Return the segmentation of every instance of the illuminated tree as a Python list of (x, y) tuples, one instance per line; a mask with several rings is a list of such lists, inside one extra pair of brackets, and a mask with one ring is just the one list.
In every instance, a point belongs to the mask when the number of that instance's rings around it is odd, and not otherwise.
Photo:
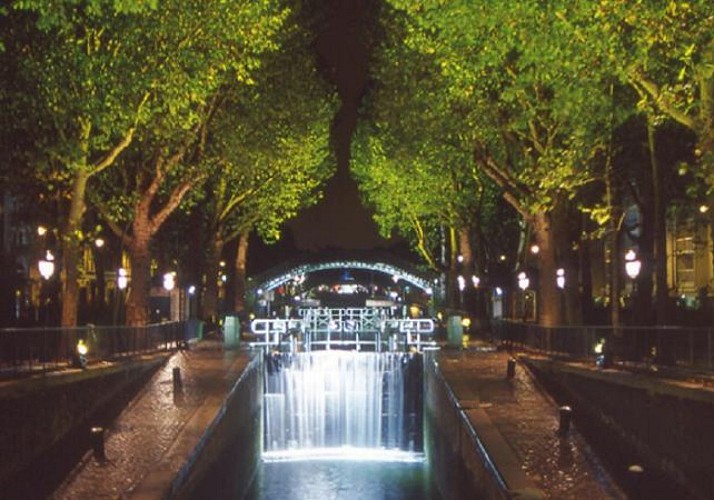
[(127, 323), (144, 325), (148, 320), (148, 303), (151, 273), (151, 241), (166, 220), (182, 203), (188, 193), (206, 179), (208, 174), (203, 160), (208, 126), (220, 104), (228, 84), (253, 85), (252, 75), (260, 65), (261, 56), (277, 47), (274, 38), (286, 19), (286, 11), (274, 2), (179, 2), (162, 6), (161, 12), (149, 19), (145, 28), (151, 35), (150, 46), (157, 61), (166, 61), (150, 69), (155, 73), (151, 97), (145, 105), (153, 110), (155, 118), (142, 129), (131, 150), (122, 160), (122, 169), (115, 169), (106, 173), (95, 201), (111, 228), (119, 235), (131, 255), (131, 290), (127, 305)]
[(543, 5), (539, 2), (485, 2), (476, 6), (471, 2), (404, 2), (395, 0), (391, 3), (406, 20), (405, 44), (413, 51), (431, 59), (440, 70), (441, 91), (436, 94), (450, 102), (448, 106), (434, 106), (450, 113), (448, 117), (457, 122), (461, 132), (454, 134), (472, 153), (475, 165), (502, 189), (504, 197), (533, 229), (534, 237), (540, 248), (538, 263), (542, 278), (539, 282), (540, 320), (543, 324), (554, 324), (560, 321), (559, 299), (554, 277), (558, 262), (555, 235), (560, 229), (553, 221), (568, 219), (556, 214), (567, 210), (578, 189), (593, 180), (589, 165), (607, 138), (601, 131), (610, 109), (605, 76), (584, 56), (589, 54), (584, 45), (559, 35), (569, 27), (560, 18), (570, 8), (569, 3)]
[[(147, 76), (141, 69), (146, 60), (136, 54), (136, 48), (143, 44), (141, 32), (132, 28), (133, 23), (150, 12), (151, 6), (134, 6), (121, 2), (88, 2), (84, 7), (71, 2), (18, 1), (11, 3), (10, 8), (19, 11), (29, 11), (26, 17), (14, 11), (13, 19), (23, 24), (22, 28), (30, 31), (21, 37), (22, 45), (15, 45), (15, 40), (6, 40), (19, 60), (16, 77), (23, 84), (11, 98), (16, 105), (11, 108), (10, 122), (17, 133), (31, 138), (34, 154), (28, 154), (33, 176), (60, 194), (63, 219), (60, 226), (62, 265), (62, 325), (76, 325), (80, 245), (84, 238), (82, 225), (88, 181), (92, 177), (110, 167), (133, 140), (136, 128), (148, 118), (145, 105), (150, 93)], [(35, 20), (32, 24), (25, 22), (27, 18)]]
[[(390, 17), (383, 22), (390, 27), (374, 58), (374, 84), (367, 95), (363, 114), (369, 121), (361, 126), (352, 152), (352, 170), (368, 203), (374, 207), (376, 220), (383, 235), (388, 237), (394, 231), (407, 238), (429, 268), (447, 271), (447, 297), (451, 305), (455, 305), (458, 294), (456, 277), (460, 269), (469, 275), (473, 273), (473, 259), (471, 230), (482, 187), (482, 179), (474, 175), (470, 150), (459, 140), (460, 124), (453, 117), (460, 115), (442, 92), (444, 84), (433, 58), (410, 49), (402, 43), (403, 29), (397, 17)], [(442, 253), (441, 249), (448, 250), (448, 260)], [(457, 253), (464, 259), (459, 265)]]

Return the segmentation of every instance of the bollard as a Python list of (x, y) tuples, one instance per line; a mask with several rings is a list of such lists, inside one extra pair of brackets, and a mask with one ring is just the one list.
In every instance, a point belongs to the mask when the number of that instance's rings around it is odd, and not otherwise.
[(106, 459), (104, 441), (104, 429), (101, 427), (92, 427), (90, 433), (93, 452), (93, 456), (99, 461), (103, 461)]
[(628, 467), (628, 476), (631, 490), (629, 497), (633, 499), (644, 499), (643, 489), (644, 485), (644, 470), (642, 466), (634, 464)]
[(180, 389), (182, 386), (180, 367), (174, 367), (173, 370), (173, 383), (174, 389)]
[(509, 358), (507, 362), (507, 377), (512, 379), (515, 375), (516, 364), (516, 360), (513, 358)]
[(571, 419), (572, 415), (572, 410), (570, 406), (563, 406), (559, 408), (560, 421), (559, 424), (559, 430), (558, 430), (560, 434), (566, 434), (569, 432)]

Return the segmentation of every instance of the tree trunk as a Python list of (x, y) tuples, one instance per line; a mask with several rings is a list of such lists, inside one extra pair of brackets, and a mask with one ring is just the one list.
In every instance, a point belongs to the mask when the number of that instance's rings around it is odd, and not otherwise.
[(564, 288), (560, 289), (557, 284), (557, 271), (550, 275), (540, 279), (555, 280), (558, 296), (559, 318), (562, 324), (582, 324), (582, 301), (579, 254), (574, 250), (580, 243), (580, 235), (582, 231), (581, 220), (576, 209), (567, 202), (563, 202), (552, 212), (551, 222), (554, 238), (557, 268), (564, 270)]
[(539, 249), (539, 267), (540, 273), (538, 283), (538, 321), (541, 326), (555, 326), (561, 323), (558, 291), (555, 280), (556, 272), (556, 256), (553, 229), (550, 215), (546, 213), (540, 213), (535, 216), (533, 221), (534, 233)]
[(93, 245), (92, 247), (93, 251), (92, 253), (95, 266), (95, 281), (96, 287), (92, 305), (93, 315), (93, 322), (96, 323), (104, 324), (107, 319), (105, 298), (106, 294), (105, 265), (102, 250)]
[(464, 289), (461, 293), (462, 303), (461, 308), (467, 312), (472, 317), (478, 308), (476, 304), (476, 291), (473, 286), (474, 266), (474, 255), (471, 240), (471, 232), (469, 228), (465, 226), (459, 228), (457, 231), (459, 253), (461, 257), (460, 270), (460, 275), (464, 280)]
[(77, 325), (79, 290), (78, 282), (79, 268), (81, 254), (80, 235), (85, 206), (86, 187), (89, 176), (85, 169), (78, 169), (75, 173), (72, 189), (69, 211), (65, 227), (61, 238), (62, 252), (62, 270), (61, 274), (62, 290), (61, 298), (62, 304), (61, 323), (62, 327), (71, 327)]
[(658, 325), (664, 325), (668, 323), (669, 317), (669, 299), (667, 285), (666, 236), (665, 209), (662, 199), (662, 192), (659, 163), (656, 153), (656, 146), (654, 125), (648, 120), (647, 130), (649, 151), (652, 170), (653, 210), (653, 256), (655, 275), (655, 291), (656, 297), (655, 320)]
[(202, 303), (202, 318), (206, 321), (214, 323), (218, 321), (218, 277), (220, 270), (220, 264), (224, 243), (222, 238), (216, 236), (209, 242), (206, 254), (205, 271), (205, 286)]
[(457, 241), (456, 233), (453, 227), (448, 228), (449, 239), (448, 252), (449, 250), (448, 269), (446, 279), (446, 297), (447, 307), (451, 309), (456, 309), (461, 307), (458, 283)]
[(133, 223), (133, 235), (131, 243), (128, 247), (130, 255), (131, 274), (130, 289), (127, 300), (126, 311), (126, 321), (129, 326), (143, 326), (149, 323), (150, 317), (149, 313), (151, 280), (151, 268), (150, 247), (151, 235), (148, 218), (138, 216)]
[(609, 292), (610, 324), (613, 328), (616, 334), (619, 335), (617, 328), (620, 323), (620, 296), (621, 274), (618, 255), (620, 255), (619, 242), (619, 223), (621, 215), (621, 209), (614, 202), (614, 196), (615, 176), (612, 161), (612, 151), (609, 147), (606, 163), (605, 182), (606, 194), (606, 204), (609, 212), (608, 225), (609, 238), (606, 240), (608, 247), (610, 259), (609, 280)]
[(580, 243), (578, 251), (579, 265), (579, 276), (580, 274), (579, 284), (581, 296), (581, 324), (592, 324), (594, 320), (593, 301), (593, 290), (592, 271), (590, 255), (591, 255), (591, 242), (587, 239), (583, 239)]
[(459, 252), (462, 258), (461, 266), (462, 274), (466, 279), (470, 280), (473, 273), (473, 268), (474, 260), (471, 242), (471, 234), (468, 227), (462, 227), (457, 230), (458, 240), (458, 246)]
[(250, 231), (246, 231), (240, 234), (238, 242), (238, 246), (235, 263), (235, 300), (234, 307), (235, 311), (239, 316), (244, 314), (245, 310), (246, 294), (246, 275), (247, 255), (249, 244)]

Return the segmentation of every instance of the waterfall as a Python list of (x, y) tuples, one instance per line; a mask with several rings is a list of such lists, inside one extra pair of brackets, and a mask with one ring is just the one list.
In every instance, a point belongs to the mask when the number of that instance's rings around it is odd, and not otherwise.
[(349, 448), (421, 451), (421, 354), (385, 353), (331, 350), (291, 354), (282, 353), (266, 356), (264, 407), (264, 452), (303, 450)]

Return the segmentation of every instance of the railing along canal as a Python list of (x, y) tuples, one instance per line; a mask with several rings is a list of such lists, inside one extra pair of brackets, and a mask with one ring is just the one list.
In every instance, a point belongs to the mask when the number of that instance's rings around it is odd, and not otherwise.
[(435, 330), (433, 319), (387, 318), (379, 308), (320, 308), (300, 311), (301, 318), (275, 319), (256, 319), (251, 322), (251, 332), (256, 337), (251, 346), (294, 351), (301, 350), (310, 351), (314, 349), (352, 348), (356, 350), (367, 349), (375, 351), (434, 348), (437, 344), (433, 339)]
[(43, 328), (16, 328), (0, 329), (0, 373), (10, 374), (38, 370), (53, 370), (77, 363), (77, 344), (81, 339), (87, 347), (87, 361), (111, 360), (132, 355), (179, 348), (188, 340), (198, 335), (200, 330), (194, 322), (189, 321), (154, 324), (141, 327), (113, 326), (98, 326)]
[(579, 359), (593, 359), (597, 357), (596, 346), (602, 345), (604, 350), (611, 353), (618, 359), (626, 361), (641, 362), (680, 366), (697, 369), (714, 370), (714, 328), (707, 327), (653, 326), (565, 326), (544, 327), (539, 325), (515, 321), (501, 320), (494, 323), (494, 332), (497, 339), (508, 346), (530, 349), (550, 355)]

